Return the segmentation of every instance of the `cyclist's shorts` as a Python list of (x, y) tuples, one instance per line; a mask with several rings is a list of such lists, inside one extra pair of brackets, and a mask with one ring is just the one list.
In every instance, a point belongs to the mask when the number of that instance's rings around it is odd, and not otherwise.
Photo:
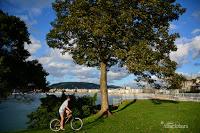
[(59, 110), (59, 114), (62, 115), (64, 114), (64, 110)]

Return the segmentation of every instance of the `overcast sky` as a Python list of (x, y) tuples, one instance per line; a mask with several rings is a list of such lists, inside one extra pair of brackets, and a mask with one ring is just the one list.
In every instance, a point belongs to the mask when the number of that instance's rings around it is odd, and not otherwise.
[[(82, 81), (98, 83), (99, 81), (99, 72), (96, 68), (92, 68), (81, 66), (74, 64), (72, 59), (70, 55), (66, 54), (62, 55), (58, 49), (52, 49), (47, 46), (45, 38), (51, 27), (50, 23), (55, 19), (55, 13), (52, 9), (51, 4), (53, 0), (0, 0), (0, 9), (8, 13), (8, 14), (17, 16), (24, 20), (28, 27), (30, 34), (30, 38), (33, 44), (25, 47), (30, 51), (31, 55), (30, 59), (38, 59), (43, 65), (45, 69), (50, 75), (46, 78), (50, 83), (74, 81)], [(180, 17), (178, 21), (172, 22), (170, 28), (170, 32), (178, 32), (181, 37), (175, 41), (178, 48), (176, 52), (171, 53), (171, 59), (177, 62), (179, 65), (177, 72), (181, 73), (187, 76), (195, 75), (196, 74), (200, 74), (200, 0), (177, 0), (181, 5), (187, 9), (186, 13)], [(122, 85), (120, 86), (128, 85), (133, 86), (135, 82), (134, 81), (134, 76), (127, 73), (126, 70), (114, 67), (108, 73), (108, 80), (109, 84)]]

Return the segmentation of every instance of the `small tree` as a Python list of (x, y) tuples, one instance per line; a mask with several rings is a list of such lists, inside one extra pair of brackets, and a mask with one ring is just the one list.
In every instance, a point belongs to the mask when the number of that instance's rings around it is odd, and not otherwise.
[(169, 76), (175, 71), (176, 63), (171, 61), (169, 57), (169, 53), (176, 50), (176, 46), (174, 44), (175, 39), (178, 37), (178, 34), (168, 34), (170, 23), (172, 20), (176, 20), (185, 10), (180, 5), (175, 3), (175, 0), (147, 0), (149, 1), (141, 0), (56, 0), (53, 4), (53, 8), (56, 13), (56, 18), (52, 24), (53, 29), (47, 34), (47, 42), (50, 47), (61, 49), (65, 52), (69, 52), (76, 63), (81, 65), (85, 65), (89, 67), (99, 67), (101, 72), (100, 79), (101, 101), (102, 101), (100, 114), (109, 113), (107, 85), (107, 72), (111, 66), (118, 64), (121, 66), (125, 66), (130, 72), (140, 77), (147, 78), (152, 82), (154, 81), (150, 79), (150, 75)]

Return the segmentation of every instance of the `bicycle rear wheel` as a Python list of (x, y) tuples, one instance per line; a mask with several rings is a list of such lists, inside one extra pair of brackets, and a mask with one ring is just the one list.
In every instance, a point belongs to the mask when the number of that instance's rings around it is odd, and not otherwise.
[(69, 123), (71, 123), (71, 127), (72, 129), (77, 131), (81, 129), (83, 125), (83, 123), (81, 119), (76, 117), (77, 118), (72, 118), (71, 122)]
[(52, 119), (50, 122), (50, 128), (52, 131), (56, 131), (55, 132), (60, 130), (60, 120), (58, 119)]

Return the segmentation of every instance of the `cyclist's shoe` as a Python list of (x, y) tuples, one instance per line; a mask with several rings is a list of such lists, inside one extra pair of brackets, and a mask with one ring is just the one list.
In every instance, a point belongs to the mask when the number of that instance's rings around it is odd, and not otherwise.
[(66, 129), (63, 128), (61, 128), (59, 129), (64, 131)]

